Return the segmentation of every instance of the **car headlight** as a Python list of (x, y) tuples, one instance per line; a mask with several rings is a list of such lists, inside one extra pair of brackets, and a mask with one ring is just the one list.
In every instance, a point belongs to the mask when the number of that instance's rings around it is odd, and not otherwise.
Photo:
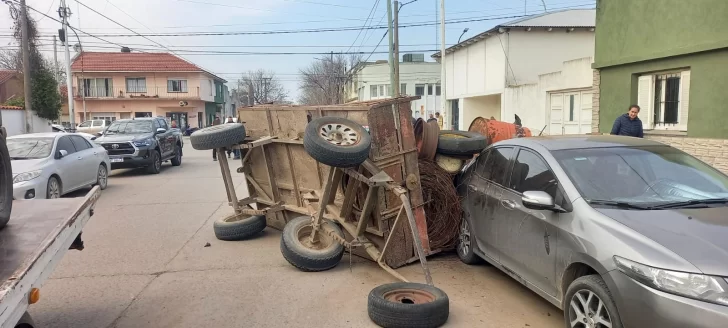
[(35, 170), (37, 171), (32, 171), (21, 173), (14, 175), (13, 180), (13, 184), (31, 180), (36, 178), (40, 176), (42, 172), (42, 170)]
[(136, 146), (139, 147), (144, 147), (152, 145), (152, 139), (150, 138), (151, 139), (147, 139), (135, 141), (131, 142)]
[(717, 304), (728, 306), (728, 283), (722, 278), (707, 275), (666, 270), (652, 267), (625, 259), (614, 255), (614, 260), (619, 270), (631, 278), (651, 287), (668, 293)]

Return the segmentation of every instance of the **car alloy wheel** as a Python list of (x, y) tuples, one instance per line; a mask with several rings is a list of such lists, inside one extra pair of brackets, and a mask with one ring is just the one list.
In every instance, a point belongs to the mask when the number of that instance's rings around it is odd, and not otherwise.
[(161, 161), (161, 157), (157, 156), (155, 159), (154, 164), (156, 172), (157, 171), (161, 170), (161, 166), (162, 162)]
[(48, 185), (47, 198), (49, 199), (53, 199), (60, 198), (60, 186), (57, 179), (53, 177), (49, 181)]
[(467, 257), (469, 255), (471, 244), (471, 238), (469, 226), (467, 220), (463, 219), (461, 221), (459, 237), (459, 242), (457, 247), (459, 252), (463, 257)]
[(594, 292), (583, 288), (574, 294), (570, 301), (569, 314), (570, 327), (575, 328), (611, 328), (612, 324), (611, 317), (605, 304)]
[(108, 179), (108, 172), (105, 166), (101, 165), (100, 164), (98, 171), (98, 178), (97, 176), (98, 181), (98, 185), (99, 185), (101, 189), (105, 189), (107, 187)]

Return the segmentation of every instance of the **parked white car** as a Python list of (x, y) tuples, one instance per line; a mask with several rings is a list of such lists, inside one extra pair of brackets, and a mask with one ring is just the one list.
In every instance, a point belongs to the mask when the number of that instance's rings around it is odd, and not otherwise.
[(82, 122), (76, 129), (77, 132), (82, 132), (91, 134), (95, 134), (104, 131), (107, 127), (111, 125), (112, 122), (108, 120), (104, 120), (94, 119), (95, 120), (90, 120)]
[(102, 190), (108, 186), (108, 175), (110, 164), (107, 152), (103, 147), (97, 145), (81, 134), (75, 133), (38, 133), (13, 136), (7, 139), (7, 144), (11, 161), (13, 181), (13, 195), (14, 199), (58, 198), (65, 194), (88, 186), (99, 185)]

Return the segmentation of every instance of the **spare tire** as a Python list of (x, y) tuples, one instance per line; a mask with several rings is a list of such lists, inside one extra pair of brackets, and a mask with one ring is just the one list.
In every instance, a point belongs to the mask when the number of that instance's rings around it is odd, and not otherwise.
[(469, 156), (480, 152), (487, 147), (487, 139), (479, 133), (466, 131), (442, 130), (439, 135), (437, 149), (437, 153), (454, 156)]
[(246, 137), (246, 131), (244, 125), (239, 123), (226, 123), (205, 128), (195, 131), (190, 137), (190, 142), (193, 148), (197, 150), (207, 150), (227, 147), (233, 145), (238, 144), (244, 141)]
[(0, 132), (0, 229), (6, 225), (10, 218), (13, 200), (12, 171), (8, 149), (4, 136)]
[(371, 291), (368, 297), (368, 313), (371, 320), (376, 324), (382, 327), (415, 328), (433, 328), (442, 326), (449, 318), (449, 298), (443, 291), (433, 286), (417, 283), (399, 282), (378, 286)]
[[(318, 233), (319, 242), (315, 244), (309, 242), (312, 226), (312, 218), (309, 216), (302, 216), (294, 219), (287, 223), (283, 229), (280, 248), (283, 256), (289, 263), (304, 272), (315, 272), (328, 270), (336, 267), (343, 257), (344, 247), (321, 229)], [(329, 224), (339, 237), (344, 238), (344, 235), (340, 228), (330, 220), (326, 220), (325, 224)]]
[(266, 219), (264, 215), (256, 215), (248, 217), (243, 214), (234, 214), (218, 220), (213, 223), (213, 230), (217, 239), (227, 241), (236, 241), (248, 239), (261, 233), (266, 227)]
[(317, 118), (307, 124), (304, 137), (304, 148), (309, 155), (320, 163), (333, 167), (344, 168), (356, 167), (365, 161), (369, 156), (371, 144), (371, 137), (367, 131), (360, 125), (350, 120), (338, 117), (326, 117)]

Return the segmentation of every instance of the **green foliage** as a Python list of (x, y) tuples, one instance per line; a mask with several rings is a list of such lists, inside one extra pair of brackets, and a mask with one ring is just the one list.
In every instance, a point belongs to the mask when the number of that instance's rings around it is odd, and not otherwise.
[(24, 97), (20, 96), (22, 97), (14, 97), (10, 99), (7, 100), (3, 105), (20, 107), (25, 107), (24, 101)]
[(40, 117), (51, 121), (59, 119), (61, 107), (61, 99), (60, 94), (58, 91), (58, 85), (51, 71), (44, 67), (35, 70), (31, 83), (32, 100), (31, 107), (36, 114)]

